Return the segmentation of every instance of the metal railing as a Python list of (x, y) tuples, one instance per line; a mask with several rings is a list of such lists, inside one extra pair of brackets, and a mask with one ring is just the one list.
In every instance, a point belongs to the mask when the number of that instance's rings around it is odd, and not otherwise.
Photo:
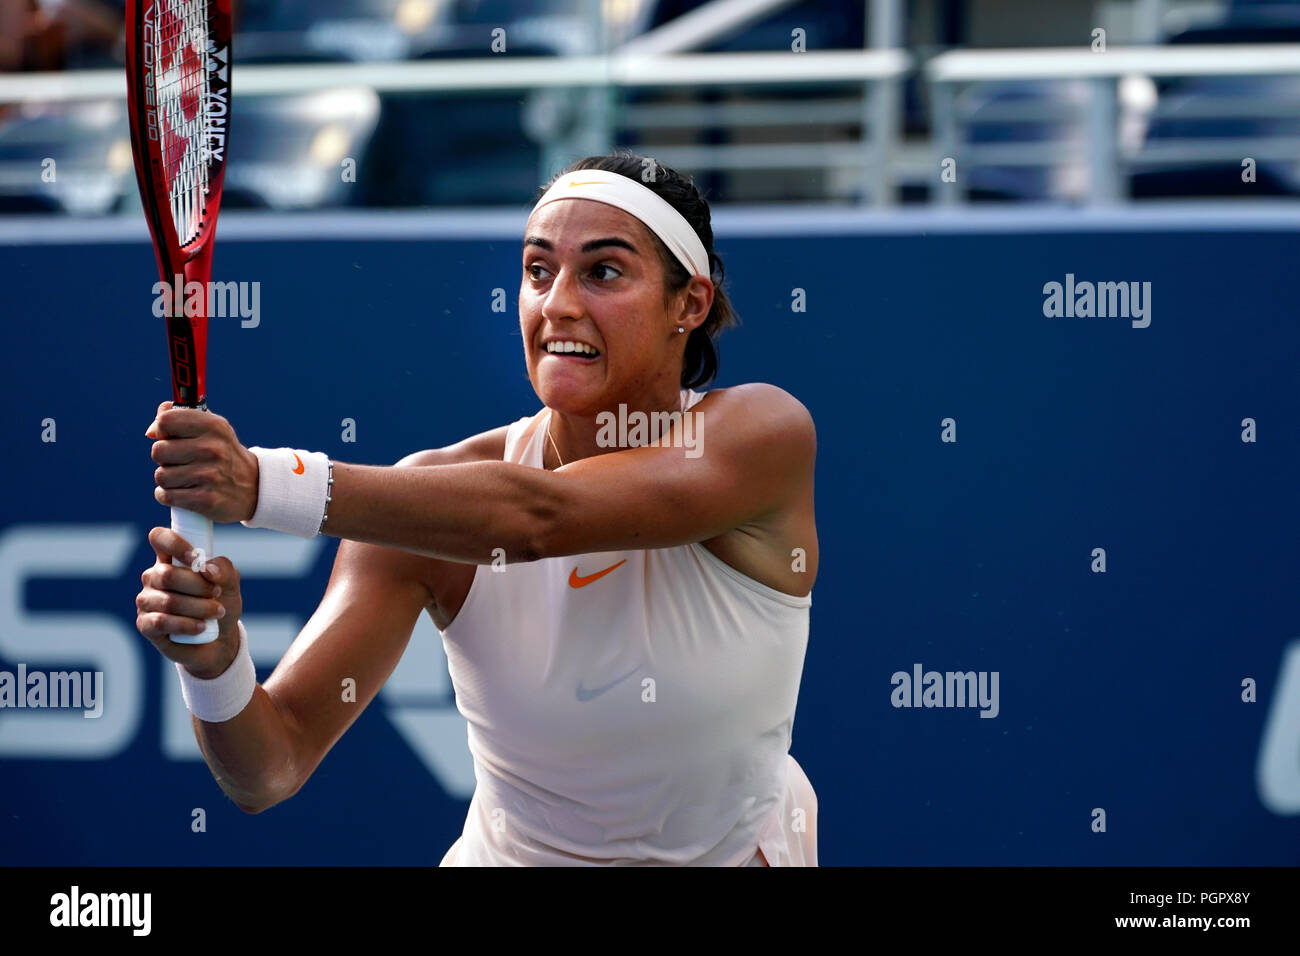
[[(834, 168), (851, 172), (860, 201), (878, 206), (892, 205), (902, 173), (897, 119), (902, 78), (914, 67), (910, 53), (894, 48), (831, 52), (725, 53), (639, 53), (634, 50), (605, 56), (476, 58), (463, 60), (244, 67), (233, 72), (233, 92), (239, 97), (295, 94), (347, 87), (397, 93), (419, 92), (460, 95), (498, 91), (528, 91), (530, 96), (586, 92), (595, 96), (583, 102), (587, 123), (569, 139), (557, 139), (544, 154), (538, 181), (547, 179), (558, 159), (614, 148), (617, 128), (651, 132), (672, 129), (838, 126), (860, 128), (860, 134), (837, 141), (792, 141), (757, 143), (684, 143), (641, 146), (640, 151), (690, 171)], [(1126, 78), (1300, 76), (1300, 44), (1113, 48), (1101, 54), (1081, 49), (951, 51), (933, 58), (922, 68), (931, 101), (933, 172), (931, 195), (943, 205), (967, 199), (962, 175), (950, 184), (939, 176), (943, 160), (954, 159), (958, 168), (983, 165), (1020, 167), (1080, 164), (1087, 170), (1089, 202), (1113, 203), (1126, 196), (1125, 177), (1138, 168), (1165, 163), (1190, 163), (1244, 156), (1287, 161), (1300, 157), (1300, 142), (1292, 136), (1166, 140), (1133, 152), (1120, 148), (1118, 84)], [(1014, 81), (1087, 83), (1088, 94), (1073, 116), (1032, 105), (997, 105), (982, 115), (1008, 122), (1074, 121), (1078, 137), (1073, 141), (970, 143), (963, 134), (972, 118), (960, 99), (963, 91)], [(118, 70), (73, 73), (0, 75), (0, 104), (125, 99), (125, 78)], [(861, 97), (839, 95), (797, 105), (778, 101), (621, 105), (614, 98), (630, 89), (844, 87), (861, 89)], [(1194, 103), (1179, 116), (1300, 118), (1300, 100), (1243, 101), (1228, 98)], [(1162, 117), (1158, 102), (1149, 116)]]
[[(959, 170), (964, 166), (1052, 166), (1074, 161), (1069, 142), (970, 144), (962, 134), (972, 116), (959, 102), (959, 92), (986, 84), (1041, 81), (1084, 81), (1090, 87), (1082, 123), (1088, 201), (1096, 206), (1114, 203), (1126, 197), (1125, 178), (1132, 170), (1144, 166), (1253, 158), (1300, 161), (1300, 145), (1294, 137), (1216, 137), (1148, 144), (1128, 153), (1120, 149), (1119, 82), (1129, 78), (1300, 76), (1300, 44), (1115, 47), (1103, 52), (1073, 49), (954, 51), (935, 57), (924, 67), (931, 98), (936, 200), (943, 204), (958, 204), (967, 197), (963, 175), (952, 182), (941, 182), (938, 172), (945, 159), (954, 159)], [(1180, 109), (1178, 118), (1237, 118), (1244, 116), (1300, 120), (1300, 101), (1283, 100), (1266, 103), (1251, 99), (1248, 111), (1237, 112), (1230, 97), (1216, 103), (1208, 96), (1190, 114)], [(1072, 119), (1068, 114), (1045, 117), (1033, 108), (1008, 106), (993, 118), (1025, 122)], [(1168, 117), (1157, 101), (1146, 115), (1149, 120)]]
[[(424, 92), (462, 95), (498, 91), (602, 91), (608, 95), (593, 114), (591, 99), (584, 103), (587, 123), (579, 132), (580, 141), (557, 144), (568, 156), (607, 151), (614, 146), (615, 106), (606, 99), (610, 92), (638, 88), (820, 86), (831, 84), (859, 84), (864, 92), (855, 112), (863, 133), (857, 143), (792, 142), (779, 144), (663, 147), (663, 161), (695, 169), (793, 168), (832, 165), (860, 169), (862, 198), (883, 204), (892, 197), (889, 162), (897, 125), (880, 119), (884, 96), (872, 95), (880, 84), (899, 81), (913, 62), (905, 50), (833, 52), (689, 54), (544, 57), (286, 66), (255, 65), (232, 71), (232, 94), (236, 97), (298, 94), (341, 88), (368, 88), (380, 92)], [(125, 98), (125, 78), (118, 70), (73, 73), (0, 75), (0, 103), (34, 103)], [(805, 124), (831, 110), (837, 118), (849, 119), (851, 104), (822, 104), (812, 113), (786, 109), (784, 124)], [(663, 127), (674, 113), (630, 107), (621, 118), (626, 126), (644, 122), (647, 128)], [(735, 112), (733, 103), (712, 112), (714, 120), (728, 124), (735, 115), (743, 125), (756, 123), (755, 106)], [(540, 178), (548, 178), (556, 159), (545, 153)]]

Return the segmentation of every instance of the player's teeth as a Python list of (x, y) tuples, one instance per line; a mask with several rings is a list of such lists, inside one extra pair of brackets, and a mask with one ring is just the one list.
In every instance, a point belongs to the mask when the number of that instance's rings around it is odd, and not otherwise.
[(594, 348), (588, 345), (571, 341), (566, 341), (562, 342), (551, 342), (546, 344), (546, 351), (550, 354), (562, 354), (573, 353), (594, 356), (599, 354)]

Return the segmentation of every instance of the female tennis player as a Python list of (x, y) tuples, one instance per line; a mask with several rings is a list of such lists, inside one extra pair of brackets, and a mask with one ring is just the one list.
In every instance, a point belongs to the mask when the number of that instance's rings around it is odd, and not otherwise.
[[(422, 610), (441, 629), (459, 711), (466, 717), (477, 782), (462, 835), (444, 855), (443, 865), (816, 865), (817, 796), (789, 752), (818, 558), (813, 501), (815, 431), (807, 409), (779, 387), (751, 384), (699, 392), (716, 372), (715, 338), (732, 320), (706, 202), (687, 178), (631, 153), (581, 159), (547, 185), (529, 218), (523, 240), (520, 321), (528, 377), (544, 407), (535, 415), (386, 467), (346, 464), (303, 449), (245, 448), (221, 416), (162, 404), (150, 429), (159, 503), (191, 509), (219, 521), (343, 539), (323, 602), (264, 685), (257, 686), (242, 624), (238, 570), (224, 557), (204, 563), (175, 532), (159, 526), (148, 534), (158, 561), (143, 573), (137, 627), (177, 667), (202, 752), (220, 786), (242, 810), (260, 812), (294, 795), (395, 668)], [(219, 640), (205, 645), (176, 644), (167, 635), (192, 635), (219, 615)], [(356, 702), (340, 701), (344, 679), (356, 680)]]

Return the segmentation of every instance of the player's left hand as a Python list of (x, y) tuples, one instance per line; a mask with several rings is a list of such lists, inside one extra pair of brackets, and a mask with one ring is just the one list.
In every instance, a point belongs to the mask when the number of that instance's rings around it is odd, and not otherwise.
[(220, 415), (192, 408), (177, 408), (169, 401), (162, 403), (145, 435), (155, 440), (150, 455), (157, 464), (155, 498), (160, 504), (192, 511), (219, 523), (247, 520), (253, 516), (257, 501), (259, 472), (257, 457), (240, 443), (230, 423)]

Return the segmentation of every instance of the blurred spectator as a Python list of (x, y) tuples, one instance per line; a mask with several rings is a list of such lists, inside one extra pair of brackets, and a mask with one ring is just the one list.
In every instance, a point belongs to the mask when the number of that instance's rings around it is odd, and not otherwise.
[(123, 33), (125, 0), (0, 0), (0, 71), (41, 71), (101, 67), (121, 62), (116, 52)]

